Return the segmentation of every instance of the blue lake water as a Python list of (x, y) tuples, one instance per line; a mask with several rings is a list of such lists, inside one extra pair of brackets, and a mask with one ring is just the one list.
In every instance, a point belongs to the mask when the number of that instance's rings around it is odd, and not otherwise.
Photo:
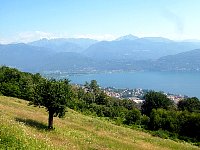
[(108, 87), (110, 86), (118, 88), (133, 88), (152, 89), (150, 90), (169, 92), (169, 93), (185, 95), (190, 96), (195, 96), (199, 98), (200, 98), (200, 73), (170, 72), (122, 72), (118, 73), (107, 73), (97, 74), (75, 75), (67, 77), (71, 80), (71, 83), (84, 84), (86, 81), (97, 80), (100, 86), (104, 87)]

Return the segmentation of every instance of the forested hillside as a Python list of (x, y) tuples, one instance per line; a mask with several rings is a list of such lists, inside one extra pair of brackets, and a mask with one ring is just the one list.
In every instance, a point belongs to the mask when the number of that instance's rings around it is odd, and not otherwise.
[(16, 69), (14, 69), (3, 66), (0, 69), (0, 93), (5, 96), (10, 96), (25, 99), (32, 105), (46, 108), (49, 116), (48, 125), (49, 129), (53, 129), (53, 117), (57, 116), (60, 117), (64, 117), (67, 107), (84, 114), (101, 117), (110, 120), (118, 125), (124, 125), (128, 127), (137, 127), (142, 128), (152, 133), (165, 138), (179, 139), (198, 144), (200, 140), (200, 101), (194, 97), (185, 99), (176, 104), (161, 93), (152, 91), (148, 92), (144, 97), (144, 102), (141, 106), (130, 100), (124, 99), (118, 99), (107, 96), (100, 88), (97, 81), (93, 80), (89, 83), (87, 83), (82, 87), (71, 85), (68, 80), (61, 80), (57, 81), (53, 79), (49, 80), (44, 78), (38, 74), (33, 74), (21, 72)]

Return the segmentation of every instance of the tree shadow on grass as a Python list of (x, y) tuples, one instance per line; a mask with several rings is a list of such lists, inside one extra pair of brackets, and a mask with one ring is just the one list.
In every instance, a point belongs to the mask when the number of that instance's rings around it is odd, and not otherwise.
[(48, 130), (48, 126), (43, 123), (30, 119), (25, 119), (16, 117), (15, 120), (19, 122), (23, 123), (28, 126), (33, 127), (39, 130)]

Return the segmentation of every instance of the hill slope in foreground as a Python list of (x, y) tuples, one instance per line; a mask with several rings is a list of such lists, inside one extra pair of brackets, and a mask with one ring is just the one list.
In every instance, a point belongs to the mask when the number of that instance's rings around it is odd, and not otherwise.
[(167, 139), (163, 139), (156, 137), (151, 136), (150, 134), (139, 131), (134, 130), (127, 128), (114, 125), (109, 122), (83, 115), (72, 110), (68, 111), (64, 119), (54, 118), (55, 130), (51, 131), (46, 131), (47, 112), (43, 109), (31, 106), (28, 106), (26, 101), (14, 98), (0, 96), (0, 149), (67, 149), (71, 150), (76, 149), (92, 150), (99, 149), (109, 149), (142, 150), (168, 150), (172, 149), (179, 150), (187, 150), (192, 149), (196, 150), (200, 148), (191, 145), (187, 143), (180, 143)]

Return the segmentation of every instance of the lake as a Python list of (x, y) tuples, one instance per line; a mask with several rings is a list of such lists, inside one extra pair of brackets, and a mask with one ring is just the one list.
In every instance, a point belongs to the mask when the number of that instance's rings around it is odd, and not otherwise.
[(122, 72), (118, 73), (109, 73), (93, 74), (75, 75), (67, 77), (71, 80), (71, 83), (84, 84), (86, 81), (97, 80), (100, 86), (104, 87), (108, 87), (111, 86), (117, 88), (129, 88), (133, 89), (136, 88), (149, 89), (157, 91), (161, 91), (168, 92), (174, 94), (178, 94), (190, 96), (195, 96), (199, 98), (200, 98), (200, 73), (176, 72)]

